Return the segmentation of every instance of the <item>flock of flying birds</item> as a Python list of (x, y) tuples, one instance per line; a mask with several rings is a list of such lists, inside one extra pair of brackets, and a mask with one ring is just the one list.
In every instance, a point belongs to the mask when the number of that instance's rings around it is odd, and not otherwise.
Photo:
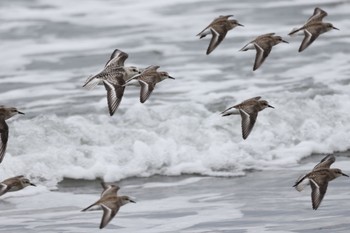
[[(125, 61), (129, 55), (120, 50), (115, 49), (102, 71), (93, 76), (89, 77), (83, 87), (90, 89), (103, 84), (107, 92), (107, 100), (109, 112), (111, 116), (115, 113), (123, 97), (126, 86), (132, 85), (136, 85), (140, 86), (140, 102), (143, 103), (148, 99), (155, 88), (156, 84), (166, 79), (175, 79), (166, 72), (158, 71), (159, 66), (153, 65), (146, 68), (139, 68), (132, 66), (124, 66)], [(336, 158), (332, 155), (328, 155), (319, 162), (312, 171), (298, 179), (293, 187), (300, 192), (307, 185), (311, 186), (312, 207), (316, 210), (319, 206), (327, 190), (328, 182), (340, 176), (348, 176), (339, 169), (329, 168)], [(127, 196), (121, 196), (117, 195), (119, 186), (102, 182), (103, 191), (99, 200), (81, 211), (100, 209), (104, 210), (100, 226), (100, 228), (104, 228), (113, 218), (122, 206), (128, 203), (136, 203)], [(268, 107), (275, 108), (259, 96), (244, 101), (223, 111), (221, 116), (228, 116), (234, 114), (240, 114), (242, 121), (242, 134), (244, 140), (248, 137), (257, 119), (258, 112)], [(320, 34), (327, 32), (333, 29), (339, 30), (330, 23), (325, 23), (321, 20), (328, 14), (325, 11), (317, 7), (312, 15), (302, 27), (292, 30), (289, 34), (290, 36), (300, 33), (304, 33), (304, 38), (298, 51), (301, 52), (311, 45)], [(206, 53), (208, 55), (223, 41), (228, 31), (238, 26), (244, 26), (236, 20), (228, 19), (234, 15), (228, 15), (224, 16), (220, 16), (212, 21), (208, 26), (197, 35), (202, 38), (211, 33), (212, 37)], [(262, 64), (271, 51), (272, 47), (282, 42), (289, 43), (278, 36), (274, 36), (275, 33), (269, 33), (260, 36), (243, 47), (240, 51), (246, 51), (250, 49), (256, 49), (256, 56), (253, 70), (258, 69)], [(25, 114), (12, 107), (0, 106), (0, 164), (4, 157), (7, 145), (9, 129), (6, 120), (17, 114)], [(20, 190), (30, 185), (36, 186), (22, 175), (3, 180), (0, 184), (0, 196), (8, 192)]]

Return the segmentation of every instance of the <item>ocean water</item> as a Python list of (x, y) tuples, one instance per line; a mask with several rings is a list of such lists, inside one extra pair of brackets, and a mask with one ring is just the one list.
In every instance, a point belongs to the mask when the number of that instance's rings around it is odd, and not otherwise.
[[(18, 223), (29, 231), (48, 231), (54, 219), (67, 227), (57, 232), (86, 232), (81, 223), (82, 218), (93, 228), (98, 226), (100, 215), (76, 213), (98, 197), (100, 190), (97, 180), (102, 179), (108, 182), (121, 181), (134, 196), (152, 200), (151, 203), (125, 207), (126, 214), (108, 227), (131, 233), (129, 226), (136, 223), (128, 218), (128, 210), (134, 218), (141, 209), (160, 205), (169, 215), (162, 220), (151, 223), (160, 227), (147, 229), (147, 225), (138, 225), (133, 232), (170, 232), (174, 231), (203, 232), (216, 232), (214, 228), (205, 225), (206, 217), (199, 215), (186, 222), (186, 212), (193, 208), (200, 213), (213, 218), (213, 222), (227, 221), (219, 232), (269, 232), (277, 229), (263, 228), (233, 228), (230, 220), (244, 216), (240, 202), (233, 202), (230, 210), (226, 202), (213, 204), (213, 210), (225, 210), (220, 216), (215, 216), (203, 203), (191, 205), (185, 210), (176, 207), (192, 203), (192, 199), (213, 199), (225, 197), (209, 191), (210, 182), (219, 182), (223, 189), (232, 178), (236, 182), (247, 175), (252, 176), (251, 171), (261, 171), (268, 178), (269, 174), (280, 169), (293, 172), (292, 184), (301, 159), (314, 155), (350, 150), (350, 40), (349, 1), (275, 1), (233, 1), (225, 0), (217, 1), (183, 0), (172, 1), (110, 0), (76, 2), (72, 1), (16, 0), (0, 2), (0, 33), (1, 37), (0, 90), (1, 104), (16, 107), (27, 114), (14, 117), (7, 121), (10, 129), (6, 156), (0, 166), (0, 175), (2, 179), (23, 173), (39, 186), (11, 194), (1, 203), (7, 211), (0, 215), (0, 222), (7, 224), (6, 231)], [(145, 105), (139, 102), (139, 87), (128, 87), (119, 108), (112, 118), (108, 113), (105, 88), (100, 86), (90, 91), (81, 88), (87, 77), (100, 71), (115, 48), (130, 54), (126, 64), (144, 67), (154, 64), (177, 79), (160, 82)], [(254, 96), (261, 96), (276, 108), (260, 112), (255, 127), (247, 140), (242, 140), (240, 116), (221, 117), (220, 112), (233, 105)], [(290, 29), (302, 25), (317, 5), (329, 13), (325, 20), (340, 29), (323, 34), (305, 51), (297, 53), (303, 37), (288, 37)], [(135, 179), (138, 187), (144, 188), (141, 182), (152, 183), (154, 174), (170, 187), (175, 187), (189, 175), (204, 177), (205, 182), (195, 180), (194, 184), (204, 184), (202, 194), (195, 192), (167, 197), (149, 198), (128, 183)], [(231, 14), (244, 26), (229, 31), (225, 39), (209, 56), (205, 55), (210, 39), (195, 36), (217, 16)], [(239, 52), (242, 47), (257, 36), (274, 31), (290, 43), (275, 46), (263, 65), (256, 72), (252, 71), (255, 55), (255, 51)], [(22, 210), (35, 211), (34, 203), (42, 204), (49, 216), (44, 218), (40, 211), (29, 220)], [(61, 182), (78, 185), (83, 182), (87, 195), (74, 189), (60, 189)], [(163, 223), (177, 217), (184, 225), (175, 222), (167, 226)], [(321, 158), (317, 158), (304, 169), (308, 170)], [(346, 161), (337, 165), (346, 171)], [(64, 202), (60, 206), (49, 197)], [(154, 213), (153, 219), (161, 218), (160, 213)], [(349, 190), (341, 197), (349, 199)], [(185, 184), (186, 190), (191, 190), (191, 184)], [(256, 223), (256, 218), (247, 218), (252, 222)], [(176, 177), (169, 181), (166, 176)], [(172, 207), (163, 207), (170, 202)], [(305, 199), (309, 204), (309, 194)], [(47, 226), (45, 219), (51, 220)], [(34, 202), (27, 203), (28, 198)], [(194, 225), (200, 226), (196, 231)]]

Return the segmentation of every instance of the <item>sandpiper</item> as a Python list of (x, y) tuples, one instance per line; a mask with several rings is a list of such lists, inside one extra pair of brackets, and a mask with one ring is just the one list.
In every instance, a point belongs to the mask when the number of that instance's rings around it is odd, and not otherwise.
[(284, 40), (279, 36), (275, 36), (274, 37), (275, 33), (269, 33), (257, 37), (256, 39), (250, 42), (241, 49), (240, 51), (246, 51), (252, 49), (256, 49), (256, 55), (253, 70), (254, 71), (259, 68), (271, 51), (273, 46), (274, 46), (282, 42), (284, 43), (288, 43), (288, 42)]
[(30, 182), (29, 179), (28, 179), (21, 175), (21, 176), (12, 177), (5, 180), (0, 183), (0, 196), (1, 196), (8, 192), (11, 192), (20, 190), (28, 186), (36, 186), (36, 185)]
[(112, 185), (108, 185), (103, 182), (102, 181), (102, 186), (104, 189), (102, 193), (101, 194), (101, 198), (97, 201), (91, 205), (81, 211), (86, 211), (97, 205), (103, 208), (103, 214), (102, 219), (100, 225), (100, 229), (104, 228), (112, 219), (117, 213), (119, 211), (120, 207), (130, 202), (135, 203), (137, 203), (136, 202), (132, 200), (127, 196), (118, 196), (117, 193), (120, 188), (118, 187), (120, 186)]
[(208, 55), (222, 42), (226, 35), (228, 31), (236, 27), (237, 26), (244, 26), (237, 21), (238, 20), (228, 19), (234, 15), (227, 15), (225, 16), (220, 16), (212, 21), (206, 28), (196, 35), (201, 37), (199, 38), (201, 39), (211, 33), (212, 37), (208, 48), (206, 54)]
[(17, 110), (16, 108), (12, 107), (6, 107), (2, 105), (0, 105), (0, 134), (1, 138), (0, 145), (0, 163), (1, 163), (4, 157), (7, 145), (9, 129), (7, 124), (6, 121), (8, 119), (17, 114), (23, 114), (24, 116), (24, 113)]
[(125, 85), (128, 85), (132, 83), (132, 81), (133, 81), (137, 80), (139, 83), (141, 87), (140, 94), (140, 102), (143, 103), (147, 100), (154, 89), (157, 83), (158, 83), (168, 78), (172, 79), (176, 79), (172, 77), (166, 72), (158, 72), (157, 70), (160, 66), (152, 65), (144, 69), (140, 75), (136, 75), (127, 81)]
[(335, 27), (330, 23), (324, 23), (322, 22), (323, 18), (327, 16), (329, 14), (323, 10), (318, 7), (314, 9), (314, 13), (313, 14), (306, 22), (301, 28), (293, 29), (288, 35), (292, 36), (297, 34), (298, 32), (303, 31), (304, 33), (304, 38), (300, 46), (298, 51), (301, 52), (307, 48), (310, 45), (317, 39), (319, 35), (329, 31), (333, 29), (339, 30), (339, 29)]
[(313, 209), (316, 210), (319, 206), (327, 190), (328, 182), (340, 176), (345, 176), (350, 177), (343, 173), (340, 169), (334, 168), (330, 168), (331, 164), (335, 162), (335, 158), (334, 155), (328, 155), (320, 161), (321, 162), (316, 165), (312, 171), (307, 174), (300, 177), (296, 182), (293, 187), (295, 187), (298, 192), (302, 191), (306, 185), (311, 185), (312, 193), (311, 191), (312, 205)]
[(113, 115), (117, 109), (122, 99), (124, 93), (125, 87), (125, 81), (129, 79), (135, 75), (142, 73), (138, 68), (133, 66), (125, 67), (124, 64), (125, 60), (128, 58), (128, 54), (120, 50), (115, 49), (111, 55), (110, 59), (106, 64), (103, 70), (97, 74), (93, 76), (88, 78), (86, 82), (83, 86), (88, 89), (92, 89), (97, 85), (103, 83), (107, 92), (107, 101), (110, 115)]
[(246, 139), (250, 133), (256, 121), (258, 114), (258, 112), (268, 107), (273, 108), (275, 108), (273, 106), (269, 105), (267, 101), (265, 100), (259, 100), (262, 98), (259, 96), (246, 100), (239, 104), (231, 107), (222, 112), (222, 116), (228, 116), (234, 114), (240, 114), (242, 119), (241, 128), (242, 126), (242, 133), (243, 139)]

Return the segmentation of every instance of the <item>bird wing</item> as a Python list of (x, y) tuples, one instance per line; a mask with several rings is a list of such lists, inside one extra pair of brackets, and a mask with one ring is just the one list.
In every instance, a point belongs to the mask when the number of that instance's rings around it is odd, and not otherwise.
[(128, 54), (118, 49), (115, 49), (112, 53), (109, 60), (107, 62), (105, 66), (106, 67), (112, 64), (116, 65), (117, 66), (124, 66), (124, 63), (127, 58), (128, 58)]
[(199, 33), (196, 35), (199, 36), (208, 29), (214, 25), (219, 25), (223, 22), (227, 21), (229, 17), (231, 17), (234, 15), (228, 15), (222, 16), (222, 15), (216, 18), (206, 27)]
[(211, 34), (212, 32), (212, 37), (206, 53), (208, 55), (222, 42), (225, 37), (227, 33), (227, 30), (223, 29), (220, 25), (218, 25), (210, 28)]
[(304, 50), (316, 40), (320, 34), (319, 32), (320, 28), (318, 27), (308, 27), (304, 29), (304, 38), (300, 46), (299, 51), (300, 52), (302, 52)]
[(315, 166), (313, 170), (315, 170), (321, 168), (330, 168), (331, 164), (333, 164), (335, 161), (335, 156), (331, 154), (330, 154), (325, 157)]
[(258, 113), (256, 112), (249, 113), (244, 109), (239, 109), (241, 115), (242, 121), (241, 125), (242, 129), (242, 133), (243, 139), (246, 139), (249, 135), (256, 121), (256, 120)]
[(261, 35), (256, 38), (256, 40), (261, 38), (264, 37), (270, 37), (276, 34), (274, 33), (268, 33)]
[(103, 192), (101, 193), (101, 197), (109, 195), (117, 195), (117, 193), (120, 188), (119, 186), (114, 185), (110, 185), (103, 183), (102, 185), (104, 188)]
[(306, 22), (305, 24), (312, 22), (318, 21), (322, 21), (324, 17), (326, 17), (328, 15), (325, 11), (318, 7), (317, 6), (314, 10), (314, 11), (313, 15), (309, 17), (309, 18)]
[(270, 46), (264, 43), (259, 44), (255, 42), (254, 45), (256, 49), (256, 54), (255, 61), (254, 65), (253, 70), (254, 71), (259, 68), (271, 51), (272, 50), (272, 46)]
[(160, 66), (156, 65), (151, 65), (146, 68), (145, 69), (142, 73), (142, 74), (146, 74), (150, 72), (156, 72), (159, 67), (160, 69)]
[(140, 79), (139, 78), (139, 82), (141, 86), (140, 93), (140, 102), (143, 103), (147, 100), (153, 91), (155, 87), (155, 82), (148, 82), (144, 80)]
[(1, 163), (5, 155), (6, 147), (7, 147), (8, 135), (8, 126), (4, 119), (1, 119), (0, 122), (0, 140), (0, 163)]
[(117, 205), (111, 207), (109, 204), (109, 203), (105, 204), (101, 204), (101, 206), (103, 210), (103, 214), (100, 225), (100, 229), (104, 228), (108, 223), (112, 220), (119, 210), (119, 207), (115, 206)]
[(310, 179), (310, 183), (312, 190), (311, 194), (312, 202), (313, 209), (316, 210), (319, 206), (326, 192), (328, 184), (328, 180), (327, 182), (326, 179), (319, 179), (316, 183), (316, 180), (314, 179)]
[(249, 110), (251, 109), (246, 107), (248, 106), (255, 105), (256, 101), (257, 101), (262, 98), (260, 97), (262, 96), (259, 96), (255, 97), (245, 100), (242, 102), (230, 108), (235, 108), (239, 109), (244, 108), (245, 105), (245, 111), (248, 113), (250, 113), (254, 110)]
[(107, 92), (107, 102), (110, 115), (111, 116), (114, 114), (118, 107), (122, 99), (124, 93), (125, 87), (126, 86), (121, 86), (117, 84), (114, 84), (110, 82), (104, 80), (103, 83)]
[(245, 100), (241, 103), (237, 105), (233, 106), (236, 107), (238, 107), (245, 104), (250, 102), (253, 101), (254, 102), (259, 100), (260, 98), (261, 100), (261, 96), (256, 96), (258, 97), (255, 97)]

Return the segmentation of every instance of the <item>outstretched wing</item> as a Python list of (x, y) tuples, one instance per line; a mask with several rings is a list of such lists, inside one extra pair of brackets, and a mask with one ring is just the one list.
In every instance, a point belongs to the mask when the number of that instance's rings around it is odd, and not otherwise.
[(258, 113), (256, 112), (249, 113), (247, 112), (243, 109), (239, 109), (241, 115), (242, 121), (241, 125), (242, 129), (242, 133), (243, 139), (246, 139), (249, 135), (251, 131), (255, 124)]
[(108, 205), (104, 204), (101, 204), (101, 206), (103, 210), (103, 214), (100, 225), (100, 229), (104, 228), (108, 223), (112, 220), (119, 210), (119, 208), (115, 206), (116, 207), (112, 208)]
[(113, 115), (117, 109), (118, 108), (123, 96), (125, 88), (125, 86), (119, 86), (121, 85), (111, 83), (107, 81), (103, 81), (103, 83), (107, 92), (107, 100), (110, 116), (114, 116)]
[(314, 11), (313, 15), (309, 17), (309, 18), (306, 22), (305, 24), (307, 24), (311, 22), (320, 21), (322, 21), (324, 17), (326, 17), (328, 15), (325, 11), (318, 7), (317, 6), (314, 10)]
[(330, 154), (325, 157), (315, 166), (313, 170), (315, 170), (321, 168), (330, 168), (331, 164), (335, 162), (335, 156), (331, 154)]
[(5, 155), (7, 145), (8, 137), (8, 126), (4, 119), (1, 119), (0, 122), (0, 163), (1, 163)]
[(261, 96), (257, 96), (252, 98), (251, 98), (243, 101), (243, 102), (239, 104), (234, 106), (235, 107), (239, 107), (237, 106), (243, 105), (249, 102), (254, 101), (254, 102), (259, 100), (260, 98), (261, 100)]
[(215, 27), (211, 27), (210, 29), (212, 36), (211, 40), (206, 53), (208, 55), (222, 42), (225, 37), (227, 33), (227, 30), (224, 29), (219, 25)]
[(254, 65), (253, 70), (254, 71), (259, 68), (271, 51), (272, 50), (272, 46), (265, 46), (265, 44), (261, 44), (259, 45), (258, 43), (254, 43), (254, 45), (256, 49), (256, 54), (255, 61)]
[(101, 197), (109, 195), (117, 195), (117, 193), (120, 188), (119, 186), (115, 185), (110, 185), (103, 182), (101, 184), (104, 189), (102, 193), (101, 192)]
[(312, 201), (312, 205), (314, 210), (317, 210), (323, 199), (326, 192), (328, 185), (328, 183), (324, 178), (322, 183), (318, 182), (317, 183), (314, 179), (310, 179), (310, 183), (312, 190), (311, 195)]
[(111, 55), (109, 60), (107, 62), (105, 66), (105, 67), (109, 65), (113, 64), (117, 66), (124, 66), (124, 63), (127, 58), (128, 58), (128, 54), (118, 49), (115, 49)]
[(140, 97), (140, 102), (143, 103), (147, 100), (153, 91), (155, 86), (155, 83), (151, 82), (147, 82), (143, 80), (139, 80), (140, 86), (141, 84)]
[(304, 29), (304, 38), (300, 46), (299, 51), (300, 52), (302, 52), (304, 50), (316, 40), (320, 34), (319, 32), (320, 28), (318, 27), (308, 27)]

